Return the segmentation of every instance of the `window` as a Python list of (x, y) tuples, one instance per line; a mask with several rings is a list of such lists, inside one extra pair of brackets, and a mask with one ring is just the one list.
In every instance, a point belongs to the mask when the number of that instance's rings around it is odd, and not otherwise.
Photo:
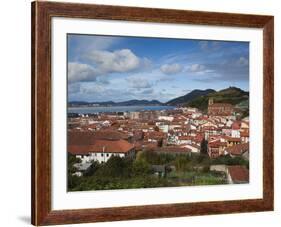
[(105, 154), (101, 153), (101, 157), (105, 156), (103, 155)]
[(109, 154), (107, 152), (106, 157), (109, 157)]

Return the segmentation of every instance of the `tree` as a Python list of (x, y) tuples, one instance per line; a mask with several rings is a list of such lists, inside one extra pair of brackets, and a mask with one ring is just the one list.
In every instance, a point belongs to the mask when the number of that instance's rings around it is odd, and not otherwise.
[(203, 154), (207, 155), (208, 153), (208, 142), (207, 139), (206, 141), (204, 137), (203, 140), (202, 139), (201, 144), (200, 153)]
[(242, 165), (247, 167), (248, 169), (249, 165), (249, 161), (245, 160), (241, 157), (232, 157), (229, 155), (223, 155), (225, 156), (221, 156), (213, 160), (212, 159), (212, 164), (217, 164), (234, 165)]
[(145, 176), (149, 174), (150, 174), (151, 170), (150, 172), (150, 166), (146, 161), (142, 160), (138, 161), (134, 161), (133, 163), (132, 170), (134, 176)]
[(96, 161), (93, 161), (90, 167), (85, 171), (84, 176), (91, 176), (100, 168), (100, 164)]
[(159, 132), (160, 130), (158, 126), (155, 126), (154, 129), (155, 131)]
[(178, 155), (175, 160), (174, 163), (177, 171), (186, 171), (191, 169), (192, 167), (191, 161), (190, 160), (188, 156), (182, 155)]
[(77, 156), (70, 154), (72, 153), (68, 153), (67, 158), (67, 166), (68, 174), (71, 175), (77, 171), (77, 170), (74, 166), (74, 164), (82, 162), (81, 161), (81, 159), (77, 158), (75, 157)]
[(76, 156), (70, 153), (68, 153), (67, 158), (68, 165), (72, 165), (76, 163), (80, 163), (81, 161), (81, 159), (77, 158), (76, 157)]
[(73, 191), (71, 190), (75, 190), (75, 188), (81, 184), (82, 180), (80, 177), (73, 175), (69, 173), (68, 176), (68, 190)]
[(114, 177), (112, 178), (121, 177), (128, 177), (128, 176), (131, 172), (132, 164), (132, 160), (126, 158), (122, 158), (118, 156), (111, 156), (109, 160), (105, 163), (96, 171), (96, 175), (97, 175), (100, 177)]

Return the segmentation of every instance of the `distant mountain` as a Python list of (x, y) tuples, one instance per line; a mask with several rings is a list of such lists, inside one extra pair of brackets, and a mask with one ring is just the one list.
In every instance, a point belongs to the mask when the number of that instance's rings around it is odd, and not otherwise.
[(196, 98), (186, 104), (186, 106), (195, 107), (204, 111), (207, 110), (209, 98), (213, 98), (214, 102), (217, 103), (229, 103), (233, 105), (236, 105), (242, 102), (248, 102), (249, 98), (249, 92), (247, 92), (239, 88), (235, 87), (230, 87), (226, 89), (225, 89), (202, 96)]
[(72, 101), (67, 103), (69, 104), (67, 105), (72, 106), (84, 105), (88, 105), (90, 103), (83, 101)]
[(217, 92), (216, 91), (212, 89), (210, 89), (202, 90), (196, 89), (183, 96), (178, 97), (167, 102), (166, 104), (169, 105), (173, 106), (182, 105), (186, 105), (193, 100), (199, 97), (207, 95), (211, 93)]
[(187, 94), (183, 96), (178, 97), (169, 101), (165, 103), (162, 103), (157, 100), (131, 100), (120, 102), (106, 101), (108, 102), (92, 102), (76, 101), (72, 101), (68, 103), (69, 107), (90, 106), (150, 106), (168, 105), (171, 106), (186, 106), (195, 107), (203, 111), (206, 111), (208, 106), (208, 100), (212, 97), (215, 103), (229, 103), (235, 105), (239, 105), (237, 104), (243, 105), (243, 108), (247, 108), (247, 103), (249, 99), (249, 92), (243, 91), (242, 89), (235, 87), (230, 87), (225, 89), (218, 91), (211, 89), (202, 90), (196, 89)]
[(68, 102), (69, 107), (72, 107), (87, 106), (99, 105), (104, 106), (110, 106), (115, 105), (115, 103), (111, 101), (103, 102), (93, 102), (77, 101), (72, 101)]
[(115, 103), (118, 105), (123, 106), (135, 106), (142, 105), (140, 106), (145, 105), (163, 105), (163, 103), (162, 103), (157, 100), (150, 100), (152, 101), (144, 100), (131, 100), (127, 101)]
[(110, 101), (104, 102), (92, 102), (76, 101), (72, 101), (67, 104), (71, 107), (84, 106), (147, 106), (152, 105), (150, 106), (159, 105), (165, 105), (157, 100), (150, 100), (152, 101), (146, 100), (127, 100), (129, 101), (117, 102)]

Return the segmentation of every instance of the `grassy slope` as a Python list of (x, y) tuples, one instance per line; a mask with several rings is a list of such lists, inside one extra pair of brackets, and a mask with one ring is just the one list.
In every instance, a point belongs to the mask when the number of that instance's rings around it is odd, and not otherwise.
[(209, 98), (213, 98), (215, 103), (229, 103), (235, 105), (240, 103), (249, 99), (249, 93), (242, 90), (238, 88), (233, 87), (229, 87), (231, 88), (224, 89), (220, 91), (208, 94), (208, 95), (198, 97), (185, 105), (188, 106), (195, 107), (204, 111), (206, 111), (208, 106), (208, 102)]

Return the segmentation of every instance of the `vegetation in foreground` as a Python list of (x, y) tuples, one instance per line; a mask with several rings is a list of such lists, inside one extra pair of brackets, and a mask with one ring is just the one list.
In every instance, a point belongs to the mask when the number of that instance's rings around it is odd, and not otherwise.
[[(200, 185), (207, 185), (226, 184), (227, 182), (225, 173), (210, 171), (209, 170), (210, 165), (214, 164), (237, 165), (245, 165), (248, 169), (249, 162), (241, 158), (232, 158), (229, 156), (225, 156), (215, 159), (211, 159), (205, 154), (197, 154), (185, 155), (187, 154), (175, 155), (167, 154), (150, 151), (143, 151), (138, 153), (136, 159), (122, 158), (116, 156), (111, 157), (106, 163), (101, 164), (93, 161), (91, 167), (87, 170), (81, 178), (73, 174), (76, 170), (73, 164), (80, 161), (70, 154), (68, 157), (68, 191), (75, 191), (98, 190), (120, 189), (141, 188), (168, 187)], [(160, 167), (165, 170), (161, 172), (156, 169)]]

